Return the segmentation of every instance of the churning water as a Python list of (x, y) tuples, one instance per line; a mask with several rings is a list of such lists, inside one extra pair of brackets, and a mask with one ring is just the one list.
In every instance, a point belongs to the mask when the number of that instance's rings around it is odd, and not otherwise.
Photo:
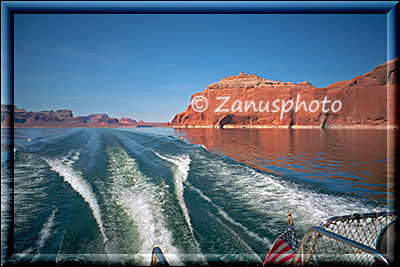
[[(304, 169), (319, 164), (311, 161), (286, 166), (275, 157), (268, 152), (268, 145), (257, 153), (258, 141), (248, 141), (247, 150), (236, 143), (238, 139), (229, 133), (220, 140), (202, 140), (198, 137), (209, 135), (202, 132), (178, 131), (171, 129), (123, 129), (89, 128), (85, 129), (15, 129), (15, 198), (14, 213), (16, 260), (33, 262), (43, 260), (53, 260), (59, 262), (74, 260), (140, 265), (150, 265), (152, 247), (160, 246), (170, 263), (177, 265), (215, 261), (238, 261), (261, 262), (276, 237), (287, 228), (287, 212), (292, 212), (297, 235), (300, 239), (308, 227), (317, 225), (323, 220), (333, 216), (386, 210), (392, 208), (383, 202), (343, 188), (343, 179), (337, 179), (338, 187), (330, 186), (336, 182), (326, 178), (327, 183), (320, 179), (312, 183), (303, 173), (316, 174)], [(340, 176), (342, 172), (329, 169), (332, 175)], [(290, 157), (295, 158), (305, 156), (298, 151)], [(294, 168), (303, 169), (296, 174)], [(285, 150), (285, 142), (279, 145)]]

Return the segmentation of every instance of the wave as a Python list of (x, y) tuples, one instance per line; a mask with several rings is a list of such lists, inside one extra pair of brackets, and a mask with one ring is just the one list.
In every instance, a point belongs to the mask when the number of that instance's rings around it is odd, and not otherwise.
[(94, 166), (98, 159), (97, 156), (100, 151), (102, 147), (102, 139), (100, 134), (98, 130), (96, 129), (88, 129), (86, 132), (89, 136), (84, 147), (82, 151), (82, 155), (84, 153), (82, 156), (86, 157), (88, 160), (86, 164), (86, 169), (90, 169)]
[(269, 247), (273, 244), (268, 239), (264, 238), (262, 238), (255, 233), (251, 231), (245, 226), (231, 218), (221, 207), (216, 204), (207, 196), (200, 190), (188, 182), (187, 183), (187, 187), (199, 194), (201, 198), (208, 202), (210, 204), (215, 208), (216, 208), (219, 214), (226, 220), (230, 223), (238, 227), (244, 231), (247, 235), (260, 242), (261, 242), (268, 247)]
[(17, 253), (13, 254), (15, 255), (15, 262), (23, 261), (27, 261), (27, 259), (32, 259), (35, 255), (34, 253), (33, 255), (34, 248), (32, 247), (29, 248), (24, 250), (24, 251)]
[(188, 144), (190, 144), (194, 146), (195, 147), (203, 148), (205, 151), (209, 151), (205, 145), (201, 144), (192, 144), (188, 142)]
[(55, 224), (55, 215), (57, 211), (57, 209), (52, 212), (52, 213), (48, 218), (46, 222), (44, 223), (42, 228), (40, 232), (39, 233), (38, 248), (39, 250), (44, 247), (45, 242), (47, 241), (52, 234), (52, 229)]
[(187, 180), (189, 174), (191, 161), (190, 156), (186, 154), (181, 156), (164, 156), (153, 150), (156, 155), (162, 159), (172, 163), (176, 166), (176, 171), (175, 169), (174, 177), (175, 193), (176, 195), (187, 225), (188, 226), (197, 250), (202, 260), (204, 261), (206, 260), (202, 255), (200, 245), (195, 237), (189, 214), (184, 198), (184, 184)]
[(21, 150), (21, 155), (14, 165), (14, 208), (15, 226), (18, 230), (22, 228), (25, 229), (35, 221), (35, 217), (32, 213), (43, 209), (43, 203), (39, 201), (36, 201), (36, 198), (46, 198), (49, 194), (48, 189), (51, 185), (46, 180), (46, 169), (48, 169), (48, 165), (42, 160), (29, 153), (25, 153)]
[(108, 148), (107, 153), (110, 161), (109, 168), (113, 182), (113, 187), (114, 196), (119, 204), (135, 223), (138, 231), (141, 242), (140, 254), (143, 256), (142, 265), (149, 265), (151, 260), (151, 255), (152, 249), (156, 246), (160, 246), (171, 264), (174, 265), (182, 265), (179, 256), (179, 251), (172, 243), (172, 234), (166, 227), (160, 200), (166, 192), (160, 191), (152, 185), (146, 182), (147, 178), (139, 170), (137, 164), (134, 159), (129, 156), (122, 148), (118, 149), (114, 146), (113, 148)]
[(32, 152), (39, 151), (45, 148), (49, 145), (62, 141), (77, 135), (83, 131), (82, 129), (74, 128), (33, 128), (29, 129), (16, 129), (15, 134), (15, 146), (23, 150)]
[[(32, 262), (34, 261), (40, 257), (41, 251), (40, 251), (44, 246), (46, 241), (50, 238), (53, 233), (52, 229), (55, 224), (55, 213), (56, 213), (58, 209), (57, 209), (52, 212), (43, 225), (41, 230), (39, 233), (39, 238), (36, 244), (37, 246), (30, 247), (21, 252), (15, 254), (16, 256), (16, 261), (20, 261), (22, 260), (27, 261), (29, 258)], [(32, 253), (36, 250), (37, 248), (37, 253)]]
[[(260, 209), (268, 212), (272, 216), (281, 216), (285, 219), (288, 211), (294, 213), (294, 220), (298, 221), (303, 227), (305, 231), (309, 226), (321, 224), (322, 220), (335, 216), (359, 213), (376, 212), (387, 208), (382, 205), (377, 205), (372, 203), (368, 203), (360, 198), (349, 195), (336, 195), (318, 192), (311, 189), (305, 188), (291, 182), (279, 180), (269, 175), (259, 173), (253, 170), (248, 168), (250, 175), (246, 178), (242, 178), (236, 182), (241, 187), (246, 187), (252, 189), (247, 191), (246, 198), (246, 202), (256, 209)], [(259, 196), (258, 202), (251, 197)]]
[(66, 182), (78, 193), (89, 206), (96, 221), (103, 238), (103, 243), (107, 243), (108, 239), (105, 233), (102, 220), (99, 206), (95, 195), (92, 190), (90, 185), (84, 180), (80, 173), (76, 171), (72, 168), (72, 164), (79, 159), (79, 152), (69, 152), (67, 156), (61, 159), (53, 159), (43, 158), (49, 165), (53, 171), (60, 175), (64, 180)]
[(262, 226), (261, 231), (268, 231), (275, 235), (281, 234), (275, 225), (280, 225), (287, 219), (287, 212), (292, 212), (295, 225), (304, 232), (308, 227), (318, 225), (325, 219), (335, 216), (357, 213), (376, 212), (388, 207), (351, 195), (341, 195), (318, 192), (314, 190), (269, 174), (259, 172), (249, 167), (224, 160), (212, 161), (206, 157), (200, 156), (201, 161), (208, 173), (204, 173), (214, 184), (211, 188), (215, 187), (226, 192), (231, 198), (238, 201), (245, 208), (263, 216), (268, 219), (256, 224)]
[(222, 208), (217, 205), (208, 197), (200, 190), (189, 183), (187, 183), (188, 187), (192, 190), (198, 193), (200, 196), (214, 207), (216, 208), (218, 212), (223, 218), (242, 229), (246, 234), (259, 241), (269, 246), (273, 244), (267, 239), (265, 238), (262, 238), (255, 233), (251, 231), (246, 227), (240, 223), (232, 219)]
[[(34, 132), (30, 133), (35, 142), (39, 142), (51, 144), (55, 143), (59, 141), (64, 140), (82, 132), (82, 129), (76, 128), (67, 128), (69, 129), (61, 128), (52, 128), (48, 129), (34, 129)], [(36, 135), (36, 138), (33, 137)]]
[(251, 257), (257, 261), (261, 261), (262, 263), (262, 260), (250, 246), (243, 240), (239, 237), (237, 233), (228, 226), (218, 218), (211, 214), (210, 216), (214, 217), (219, 223), (219, 224), (224, 225), (227, 230), (231, 233), (231, 235), (235, 237), (247, 250), (252, 252), (251, 256), (252, 255), (254, 257)]
[(184, 196), (184, 184), (187, 179), (190, 170), (190, 166), (191, 160), (189, 155), (184, 155), (175, 157), (171, 156), (164, 156), (155, 151), (153, 151), (156, 155), (162, 159), (172, 163), (176, 166), (174, 177), (175, 193), (176, 193), (179, 205), (183, 213), (186, 223), (188, 226), (190, 231), (199, 253), (201, 253), (200, 246), (196, 239), (194, 235), (194, 231), (191, 223), (190, 218), (187, 207), (185, 203)]

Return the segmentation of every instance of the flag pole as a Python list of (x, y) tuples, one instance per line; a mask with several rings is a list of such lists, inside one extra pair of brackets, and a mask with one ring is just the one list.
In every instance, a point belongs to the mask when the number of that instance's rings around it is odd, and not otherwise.
[[(293, 227), (293, 221), (291, 217), (292, 213), (288, 212), (289, 221), (289, 225), (288, 229), (279, 236), (276, 239), (272, 245), (266, 257), (265, 258), (263, 266), (271, 264), (278, 264), (282, 265), (283, 264), (296, 266), (300, 262), (297, 260), (296, 264), (293, 264), (293, 260), (296, 256), (297, 248), (298, 250), (298, 245), (296, 236), (295, 231)], [(281, 252), (285, 251), (285, 253)]]
[(291, 216), (292, 215), (289, 211), (288, 213), (289, 219), (289, 225), (292, 226), (293, 226), (293, 222)]

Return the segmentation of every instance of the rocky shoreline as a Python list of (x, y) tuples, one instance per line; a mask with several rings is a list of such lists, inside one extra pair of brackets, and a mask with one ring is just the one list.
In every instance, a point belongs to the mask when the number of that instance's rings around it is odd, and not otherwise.
[[(223, 129), (321, 129), (321, 126), (303, 125), (296, 125), (290, 126), (284, 125), (280, 126), (258, 125), (224, 125)], [(384, 130), (391, 129), (398, 129), (398, 126), (393, 126), (379, 125), (375, 126), (367, 125), (339, 125), (323, 128), (326, 129), (380, 129)], [(199, 125), (177, 126), (173, 125), (172, 127), (178, 129), (192, 129), (207, 128), (219, 129), (222, 127), (217, 127), (213, 125)], [(165, 126), (170, 127), (172, 126)]]

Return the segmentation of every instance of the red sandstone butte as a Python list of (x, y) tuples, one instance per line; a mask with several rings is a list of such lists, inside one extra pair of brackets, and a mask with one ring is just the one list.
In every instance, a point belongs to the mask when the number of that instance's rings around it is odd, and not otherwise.
[(128, 126), (135, 125), (139, 124), (138, 123), (136, 120), (129, 118), (120, 118), (119, 121), (120, 124)]
[[(241, 73), (236, 76), (229, 76), (216, 83), (211, 84), (202, 92), (194, 94), (191, 99), (200, 95), (208, 99), (208, 108), (203, 112), (196, 112), (190, 104), (186, 111), (176, 115), (170, 124), (175, 128), (209, 127), (216, 128), (271, 128), (275, 127), (300, 128), (355, 128), (360, 127), (383, 128), (398, 128), (397, 105), (398, 101), (398, 82), (397, 77), (398, 57), (377, 67), (365, 74), (356, 77), (348, 81), (339, 81), (325, 88), (316, 88), (308, 82), (293, 83), (289, 82), (273, 81), (261, 78), (254, 74)], [(339, 112), (323, 112), (321, 103), (315, 112), (306, 111), (302, 108), (295, 113), (294, 108), (290, 112), (284, 113), (281, 120), (279, 112), (272, 112), (272, 102), (277, 99), (296, 102), (297, 95), (300, 95), (300, 101), (304, 101), (309, 105), (312, 100), (322, 101), (326, 96), (329, 101), (339, 100), (343, 104)], [(230, 97), (224, 106), (230, 110), (226, 112), (216, 113), (215, 111), (223, 101), (216, 97)], [(242, 112), (232, 112), (231, 108), (236, 100), (240, 100), (242, 104)], [(265, 111), (261, 112), (258, 110), (260, 101), (263, 103), (270, 102), (269, 112)], [(246, 101), (255, 103), (257, 107), (257, 113), (250, 105), (246, 113), (243, 106)]]

